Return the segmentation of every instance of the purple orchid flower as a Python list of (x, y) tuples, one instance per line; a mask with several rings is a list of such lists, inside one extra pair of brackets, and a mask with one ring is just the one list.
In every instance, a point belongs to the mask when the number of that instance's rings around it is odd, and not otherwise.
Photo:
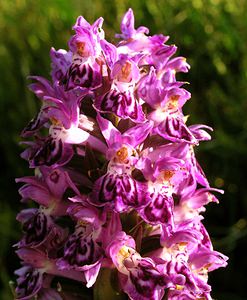
[(48, 208), (51, 214), (58, 215), (64, 215), (67, 208), (65, 201), (63, 201), (63, 195), (67, 189), (71, 189), (75, 194), (79, 195), (80, 193), (76, 186), (71, 180), (67, 172), (56, 169), (51, 171), (43, 167), (40, 170), (40, 175), (36, 176), (24, 177), (16, 179), (16, 182), (24, 182), (25, 184), (19, 190), (19, 192), (22, 197), (22, 201), (25, 202), (29, 199), (33, 200), (39, 204)]
[(116, 38), (120, 38), (124, 39), (118, 44), (118, 52), (123, 54), (130, 53), (134, 56), (140, 54), (150, 54), (156, 49), (164, 44), (169, 38), (169, 37), (161, 35), (147, 36), (149, 29), (143, 26), (142, 26), (137, 29), (134, 28), (134, 14), (132, 10), (133, 9), (129, 9), (124, 16), (121, 23), (121, 30), (122, 34), (116, 34)]
[(72, 52), (70, 51), (67, 52), (66, 50), (62, 49), (57, 50), (57, 51), (52, 47), (50, 51), (51, 63), (52, 72), (51, 73), (52, 79), (54, 83), (59, 82), (57, 83), (61, 84), (64, 82), (66, 74), (68, 70), (72, 63)]
[(205, 211), (205, 205), (211, 202), (216, 202), (216, 203), (220, 202), (218, 200), (211, 192), (216, 192), (223, 193), (223, 191), (218, 189), (210, 188), (202, 188), (195, 191), (181, 197), (180, 197), (179, 201), (175, 207), (174, 210), (174, 214), (177, 221), (181, 220), (182, 221), (194, 218), (200, 214), (200, 213)]
[(121, 230), (121, 223), (118, 215), (113, 213), (111, 216), (106, 217), (105, 212), (101, 213), (93, 206), (88, 203), (85, 198), (76, 197), (71, 199), (72, 203), (67, 212), (77, 221), (77, 225), (73, 234), (69, 238), (64, 248), (64, 254), (62, 258), (58, 260), (57, 265), (60, 270), (67, 270), (74, 269), (83, 272), (87, 283), (87, 287), (91, 287), (95, 283), (102, 264), (108, 263), (105, 260), (105, 251), (104, 251), (114, 235)]
[[(118, 215), (114, 214), (104, 222), (100, 222), (104, 224), (104, 227), (99, 227), (95, 218), (90, 218), (90, 222), (88, 224), (88, 217), (84, 216), (85, 212), (85, 208), (77, 209), (77, 212), (78, 224), (75, 229), (75, 231), (69, 238), (64, 248), (64, 257), (58, 260), (57, 265), (60, 270), (69, 270), (71, 269), (81, 271), (83, 272), (87, 283), (87, 287), (91, 287), (95, 283), (102, 264), (107, 264), (107, 260), (105, 263), (105, 251), (104, 251), (114, 235), (121, 230), (121, 224)], [(95, 209), (91, 208), (94, 212)], [(86, 212), (88, 212), (87, 208)]]
[(49, 277), (58, 276), (66, 277), (74, 280), (81, 281), (86, 281), (82, 273), (77, 271), (68, 272), (68, 271), (61, 272), (56, 265), (56, 260), (49, 259), (45, 253), (39, 250), (30, 249), (26, 248), (21, 248), (16, 251), (18, 255), (23, 261), (23, 267), (15, 271), (15, 274), (18, 275), (16, 291), (16, 296), (18, 300), (23, 300), (32, 299), (43, 287), (47, 288), (47, 280), (49, 284), (51, 281)]
[(121, 286), (131, 299), (145, 300), (146, 299), (161, 300), (164, 294), (164, 289), (174, 287), (178, 284), (184, 283), (184, 279), (183, 275), (177, 274), (170, 274), (171, 267), (162, 259), (154, 260), (150, 258), (142, 258), (139, 253), (135, 249), (135, 241), (124, 233), (119, 233), (111, 244), (107, 248), (108, 253), (119, 272)]
[(110, 90), (104, 94), (96, 98), (94, 105), (98, 111), (103, 112), (113, 112), (119, 117), (124, 119), (129, 118), (136, 122), (145, 122), (145, 116), (140, 103), (136, 99), (134, 94), (135, 86), (138, 81), (140, 76), (140, 72), (138, 67), (134, 61), (130, 59), (125, 55), (121, 55), (118, 60), (113, 64), (111, 74), (111, 82)]
[(138, 158), (137, 156), (136, 147), (141, 144), (150, 132), (152, 127), (152, 123), (146, 123), (134, 126), (126, 131), (122, 134), (113, 126), (111, 122), (98, 115), (97, 119), (103, 135), (107, 142), (108, 148), (106, 156), (109, 160), (108, 169), (107, 173), (98, 179), (95, 183), (90, 199), (94, 205), (102, 206), (107, 205), (112, 208), (113, 208), (118, 212), (122, 212), (132, 208), (136, 208), (144, 205), (149, 200), (145, 196), (146, 184), (135, 180), (131, 175), (132, 170), (133, 170)]
[(23, 135), (26, 136), (36, 132), (42, 126), (46, 124), (49, 120), (52, 124), (47, 124), (49, 128), (49, 136), (46, 138), (42, 138), (36, 137), (37, 141), (31, 149), (29, 155), (24, 154), (30, 161), (30, 166), (33, 167), (44, 165), (57, 167), (65, 164), (69, 162), (74, 155), (72, 144), (84, 145), (88, 143), (101, 152), (105, 150), (104, 144), (97, 138), (90, 134), (93, 129), (94, 123), (88, 119), (85, 115), (79, 113), (79, 107), (82, 96), (77, 96), (76, 92), (66, 92), (59, 86), (52, 87), (49, 82), (39, 77), (31, 77), (39, 82), (31, 85), (30, 87), (35, 93), (39, 97), (43, 100), (43, 106), (39, 115), (39, 120), (33, 121), (34, 125), (30, 125), (24, 130)]
[(17, 216), (17, 220), (23, 224), (24, 235), (22, 239), (16, 246), (21, 247), (28, 247), (37, 248), (35, 247), (41, 248), (45, 247), (47, 251), (54, 249), (54, 247), (58, 249), (62, 247), (64, 242), (68, 235), (68, 231), (55, 224), (54, 220), (49, 214), (47, 209), (38, 208), (40, 209), (31, 208), (27, 209), (21, 211)]
[(154, 121), (155, 126), (153, 132), (173, 142), (185, 142), (193, 144), (197, 144), (198, 142), (192, 133), (186, 125), (185, 126), (184, 117), (182, 111), (182, 107), (186, 101), (190, 98), (190, 93), (181, 87), (182, 83), (178, 82), (174, 82), (166, 84), (164, 89), (164, 85), (161, 79), (158, 79), (158, 75), (155, 69), (151, 68), (150, 73), (143, 77), (138, 86), (138, 91), (139, 97), (149, 104), (154, 110), (154, 111), (149, 114), (148, 118)]
[(25, 300), (30, 299), (36, 295), (42, 287), (43, 277), (43, 272), (36, 269), (29, 265), (24, 265), (23, 267), (15, 271), (15, 274), (19, 276), (17, 280), (16, 297), (16, 299), (21, 300)]
[[(75, 270), (79, 271), (84, 272), (85, 277), (87, 282), (87, 287), (91, 287), (94, 283), (98, 275), (101, 265), (104, 254), (104, 252), (102, 248), (100, 239), (94, 238), (92, 235), (92, 228), (89, 226), (85, 227), (79, 225), (76, 229), (74, 233), (70, 236), (64, 248), (64, 253), (63, 258), (58, 260), (57, 265), (60, 270)], [(94, 235), (98, 235), (95, 232)]]
[(91, 26), (81, 15), (77, 20), (75, 26), (72, 28), (75, 30), (76, 34), (70, 39), (69, 44), (70, 49), (73, 54), (72, 63), (66, 74), (64, 82), (65, 82), (65, 89), (70, 90), (79, 87), (80, 89), (88, 91), (99, 87), (102, 83), (100, 56), (102, 51), (100, 43), (101, 40), (104, 39), (104, 32), (101, 27), (104, 19), (100, 18)]

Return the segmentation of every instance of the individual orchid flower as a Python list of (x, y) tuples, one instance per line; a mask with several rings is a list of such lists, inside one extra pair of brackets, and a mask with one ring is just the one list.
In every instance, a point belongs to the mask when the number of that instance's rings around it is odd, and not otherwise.
[(74, 280), (81, 281), (85, 281), (84, 276), (80, 272), (74, 271), (70, 272), (66, 271), (62, 272), (57, 268), (55, 259), (49, 259), (45, 253), (39, 250), (35, 250), (26, 248), (20, 248), (17, 252), (18, 256), (23, 260), (23, 267), (15, 271), (15, 274), (18, 275), (16, 291), (16, 300), (26, 300), (31, 299), (41, 291), (43, 287), (47, 288), (47, 284), (51, 282), (51, 277), (56, 276), (60, 276), (69, 278)]
[(174, 208), (174, 212), (175, 218), (177, 222), (187, 220), (193, 218), (194, 218), (200, 214), (200, 213), (205, 211), (205, 205), (211, 202), (219, 203), (218, 199), (210, 192), (216, 192), (223, 193), (223, 191), (218, 189), (210, 188), (200, 188), (193, 192), (186, 195), (183, 195), (176, 204)]
[(49, 132), (50, 136), (56, 139), (61, 138), (64, 143), (73, 144), (71, 143), (79, 144), (84, 142), (91, 138), (94, 144), (97, 144), (97, 142), (88, 132), (92, 131), (94, 126), (93, 121), (86, 116), (80, 113), (80, 104), (82, 99), (82, 95), (77, 93), (73, 91), (69, 92), (65, 92), (62, 87), (56, 85), (52, 86), (49, 82), (42, 79), (42, 78), (33, 76), (32, 79), (37, 80), (37, 82), (30, 85), (30, 89), (43, 101), (43, 107), (41, 110), (50, 121)]
[(134, 14), (132, 9), (129, 9), (124, 16), (121, 23), (121, 30), (122, 34), (116, 34), (116, 38), (122, 38), (123, 40), (119, 42), (118, 47), (118, 52), (126, 54), (127, 53), (133, 56), (137, 55), (141, 53), (143, 55), (147, 54), (151, 54), (154, 49), (163, 45), (169, 38), (169, 37), (161, 35), (147, 36), (149, 32), (149, 29), (143, 26), (139, 27), (140, 28), (135, 29), (134, 24)]
[(70, 161), (74, 153), (72, 146), (72, 144), (83, 145), (88, 143), (103, 153), (105, 150), (104, 144), (97, 138), (93, 136), (90, 132), (93, 131), (94, 122), (87, 117), (79, 112), (79, 107), (82, 96), (78, 97), (75, 92), (64, 92), (62, 88), (58, 86), (52, 87), (48, 81), (45, 81), (39, 77), (32, 77), (38, 81), (38, 82), (30, 86), (37, 96), (43, 100), (43, 105), (39, 117), (41, 121), (35, 121), (32, 127), (28, 126), (23, 133), (25, 136), (30, 135), (32, 131), (36, 132), (40, 127), (49, 120), (51, 124), (48, 124), (49, 130), (49, 136), (46, 138), (42, 138), (36, 137), (37, 141), (31, 149), (31, 153), (27, 156), (30, 162), (30, 166), (33, 167), (44, 165), (49, 166), (54, 165), (54, 167), (63, 165)]
[(57, 215), (61, 215), (65, 214), (68, 206), (63, 198), (64, 195), (67, 189), (71, 189), (75, 194), (79, 195), (80, 193), (76, 186), (71, 180), (67, 172), (56, 169), (50, 171), (44, 167), (37, 171), (38, 175), (34, 176), (24, 177), (16, 179), (16, 182), (24, 182), (25, 184), (19, 190), (19, 192), (22, 197), (22, 201), (26, 202), (27, 200), (31, 199), (41, 205), (45, 207), (49, 210), (51, 214)]
[(59, 270), (75, 270), (79, 271), (84, 272), (87, 283), (87, 287), (91, 287), (94, 283), (100, 270), (103, 257), (103, 253), (101, 245), (101, 241), (96, 237), (97, 235), (96, 231), (92, 237), (92, 228), (88, 227), (81, 226), (79, 225), (76, 229), (74, 233), (70, 236), (64, 248), (64, 253), (63, 258), (59, 259), (57, 263)]
[(138, 159), (137, 146), (142, 143), (149, 133), (152, 127), (152, 123), (146, 123), (134, 126), (126, 131), (122, 134), (115, 128), (111, 122), (98, 115), (97, 119), (101, 130), (108, 146), (106, 156), (109, 161), (107, 173), (98, 179), (95, 183), (90, 199), (96, 205), (102, 206), (107, 205), (113, 208), (118, 212), (127, 210), (132, 207), (135, 208), (144, 205), (148, 200), (145, 195), (146, 184), (138, 181), (133, 178), (131, 174)]
[(101, 112), (113, 112), (119, 117), (124, 119), (129, 118), (136, 122), (145, 122), (145, 116), (141, 104), (137, 100), (134, 95), (136, 83), (137, 83), (140, 77), (140, 72), (138, 67), (134, 61), (129, 58), (125, 55), (121, 55), (117, 61), (113, 64), (111, 74), (111, 85), (109, 91), (102, 95), (96, 98), (94, 104), (97, 110)]
[(113, 236), (121, 230), (121, 224), (118, 215), (114, 213), (106, 219), (104, 213), (102, 217), (97, 213), (96, 209), (88, 204), (87, 207), (84, 205), (79, 203), (78, 199), (71, 199), (77, 203), (69, 209), (69, 213), (73, 215), (77, 220), (78, 222), (75, 228), (75, 232), (70, 236), (64, 248), (64, 254), (62, 258), (58, 260), (57, 265), (60, 270), (69, 270), (71, 269), (83, 272), (87, 283), (87, 287), (91, 287), (95, 282), (101, 267), (105, 263), (105, 249), (112, 239)]
[(57, 225), (47, 209), (41, 207), (38, 209), (33, 208), (22, 210), (17, 216), (17, 220), (21, 222), (23, 226), (24, 235), (22, 239), (16, 246), (21, 247), (33, 247), (31, 248), (41, 247), (41, 248), (45, 247), (46, 250), (53, 250), (55, 246), (58, 249), (62, 247), (65, 240), (67, 239), (68, 231), (64, 229)]
[(30, 265), (25, 265), (19, 269), (15, 271), (15, 274), (19, 276), (17, 280), (16, 297), (16, 299), (21, 300), (31, 299), (33, 297), (37, 294), (42, 287), (43, 279), (43, 271), (34, 268)]
[(91, 26), (81, 15), (77, 20), (73, 28), (76, 34), (70, 39), (69, 44), (70, 49), (73, 54), (72, 60), (72, 64), (68, 70), (64, 81), (66, 90), (70, 90), (77, 87), (81, 89), (89, 90), (94, 89), (100, 86), (102, 81), (100, 60), (101, 50), (100, 40), (104, 38), (104, 33), (101, 27), (104, 19), (100, 18)]
[(148, 118), (154, 121), (154, 127), (153, 132), (172, 142), (185, 142), (193, 144), (197, 144), (198, 142), (189, 129), (185, 124), (185, 119), (182, 112), (182, 107), (186, 101), (190, 98), (190, 93), (181, 87), (182, 83), (176, 82), (167, 84), (165, 88), (163, 82), (158, 77), (157, 71), (153, 68), (151, 68), (149, 73), (145, 76), (141, 80), (138, 87), (138, 91), (139, 97), (149, 104), (154, 110), (149, 114)]
[(187, 175), (183, 168), (184, 161), (175, 158), (169, 157), (154, 161), (152, 161), (146, 157), (142, 166), (142, 172), (144, 176), (148, 181), (148, 190), (149, 196), (151, 200), (147, 205), (139, 210), (140, 216), (147, 222), (155, 225), (159, 223), (164, 224), (173, 228), (174, 224), (173, 217), (174, 203), (172, 195), (175, 192), (174, 189)]
[(52, 47), (50, 51), (51, 63), (52, 73), (51, 71), (51, 76), (54, 83), (59, 82), (57, 83), (61, 84), (64, 82), (66, 74), (68, 70), (72, 63), (72, 57), (73, 55), (71, 51), (67, 51), (63, 49), (56, 50)]
[(108, 246), (107, 251), (113, 262), (116, 266), (119, 272), (121, 286), (131, 299), (145, 300), (146, 299), (160, 300), (164, 295), (164, 289), (175, 287), (179, 284), (183, 283), (185, 280), (184, 276), (177, 273), (170, 273), (170, 271), (173, 268), (162, 259), (154, 260), (148, 257), (144, 259), (135, 249), (135, 242), (131, 237), (122, 232), (120, 232), (112, 243)]

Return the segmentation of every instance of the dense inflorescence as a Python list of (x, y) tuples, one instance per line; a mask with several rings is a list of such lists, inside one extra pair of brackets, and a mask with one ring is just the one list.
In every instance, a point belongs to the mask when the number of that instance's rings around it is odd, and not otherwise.
[(81, 282), (89, 288), (93, 286), (100, 272), (107, 269), (115, 273), (116, 293), (122, 291), (132, 300), (191, 299), (210, 299), (211, 286), (207, 283), (209, 271), (226, 266), (227, 257), (213, 249), (209, 236), (202, 222), (206, 204), (218, 201), (212, 192), (222, 192), (211, 187), (195, 157), (194, 148), (202, 141), (210, 140), (210, 127), (203, 125), (186, 125), (187, 117), (183, 115), (182, 107), (192, 95), (183, 87), (185, 82), (176, 81), (176, 72), (188, 72), (189, 66), (184, 57), (172, 58), (178, 48), (166, 44), (168, 37), (161, 35), (148, 36), (148, 28), (142, 27), (135, 29), (133, 12), (130, 8), (121, 22), (121, 34), (115, 35), (121, 41), (115, 46), (105, 39), (101, 17), (92, 26), (82, 17), (78, 18), (74, 27), (75, 34), (69, 39), (69, 51), (51, 49), (51, 82), (39, 76), (30, 77), (34, 82), (29, 87), (43, 103), (39, 113), (23, 130), (22, 137), (27, 138), (27, 147), (22, 156), (35, 171), (35, 175), (16, 180), (25, 184), (19, 190), (23, 203), (35, 203), (19, 213), (17, 219), (23, 226), (23, 237), (17, 245), (17, 253), (22, 261), (22, 266), (17, 272), (16, 300), (30, 299), (35, 296), (39, 299), (71, 299), (62, 296), (61, 290), (52, 285), (54, 278), (62, 277)]

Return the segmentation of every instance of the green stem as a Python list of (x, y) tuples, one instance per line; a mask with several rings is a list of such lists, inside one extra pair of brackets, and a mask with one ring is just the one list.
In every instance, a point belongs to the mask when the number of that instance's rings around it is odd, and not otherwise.
[(113, 282), (116, 277), (114, 279), (112, 275), (112, 270), (107, 268), (103, 268), (100, 272), (96, 281), (93, 287), (94, 293), (94, 300), (103, 300), (107, 299), (112, 300), (124, 300), (127, 298), (126, 297), (122, 292), (118, 291), (113, 288)]

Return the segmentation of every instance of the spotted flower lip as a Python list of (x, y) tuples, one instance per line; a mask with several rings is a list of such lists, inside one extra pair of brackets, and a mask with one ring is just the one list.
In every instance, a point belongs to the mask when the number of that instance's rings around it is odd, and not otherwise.
[(57, 265), (60, 270), (76, 270), (84, 273), (85, 279), (87, 283), (87, 287), (91, 287), (95, 282), (105, 257), (105, 253), (104, 249), (107, 247), (111, 240), (112, 236), (114, 236), (117, 232), (121, 230), (120, 224), (118, 218), (115, 214), (111, 214), (113, 215), (109, 219), (102, 223), (104, 224), (105, 228), (95, 225), (95, 223), (84, 223), (88, 218), (81, 218), (82, 224), (79, 222), (76, 228), (74, 233), (70, 236), (67, 242), (64, 247), (64, 254), (62, 258), (57, 261)]
[(146, 196), (146, 192), (147, 186), (143, 183), (136, 180), (131, 176), (131, 172), (137, 160), (137, 156), (135, 149), (148, 135), (152, 127), (152, 123), (146, 123), (134, 126), (122, 134), (115, 128), (111, 122), (98, 115), (97, 118), (100, 128), (109, 148), (106, 154), (106, 156), (110, 161), (108, 165), (108, 172), (96, 181), (90, 198), (94, 205), (104, 206), (105, 205), (112, 207), (119, 212), (129, 210), (131, 207), (136, 208), (145, 205), (149, 200)]
[(27, 209), (21, 211), (17, 216), (18, 221), (22, 222), (23, 226), (24, 235), (22, 239), (18, 244), (19, 247), (30, 247), (34, 248), (39, 247), (46, 247), (47, 250), (55, 247), (60, 248), (67, 237), (68, 231), (55, 224), (55, 223), (51, 216), (42, 209)]
[(52, 63), (51, 65), (52, 69), (51, 75), (54, 83), (58, 81), (60, 85), (62, 83), (69, 68), (72, 62), (72, 53), (71, 51), (67, 51), (63, 49), (56, 50), (52, 47), (50, 51), (50, 55)]
[[(79, 15), (73, 28), (74, 32), (68, 43), (68, 50), (51, 48), (51, 81), (39, 76), (31, 76), (30, 90), (41, 100), (41, 109), (20, 134), (26, 140), (21, 143), (27, 147), (20, 156), (29, 162), (29, 167), (34, 170), (34, 175), (16, 179), (17, 183), (23, 184), (19, 191), (22, 203), (29, 206), (17, 215), (17, 220), (22, 224), (23, 236), (15, 246), (22, 266), (17, 272), (16, 300), (37, 299), (74, 299), (73, 280), (83, 284), (88, 288), (96, 289), (105, 300), (123, 292), (130, 300), (200, 300), (212, 300), (208, 276), (209, 272), (227, 265), (227, 257), (214, 249), (209, 235), (203, 223), (206, 206), (212, 202), (218, 203), (215, 193), (222, 194), (222, 190), (212, 188), (195, 156), (195, 148), (203, 141), (210, 141), (212, 128), (202, 124), (190, 124), (188, 117), (184, 115), (183, 108), (192, 96), (186, 89), (187, 82), (177, 80), (177, 73), (187, 73), (191, 67), (184, 57), (175, 55), (178, 47), (167, 43), (169, 37), (161, 34), (151, 36), (147, 27), (135, 27), (134, 13), (130, 8), (122, 18), (118, 44), (113, 44), (106, 40), (101, 17), (91, 24)], [(72, 292), (65, 291), (69, 278)], [(56, 282), (60, 283), (62, 288), (55, 288)], [(75, 298), (85, 298), (82, 294)]]
[(91, 195), (90, 196), (90, 202), (94, 205), (101, 207), (102, 206), (106, 206), (107, 209), (112, 209), (117, 212), (123, 212), (128, 211), (134, 208), (135, 209), (145, 206), (149, 202), (149, 198), (147, 195), (147, 188), (146, 184), (141, 183), (134, 179), (128, 174), (117, 174), (111, 173), (105, 175), (101, 177), (96, 181)]
[(17, 280), (18, 287), (16, 289), (16, 299), (21, 300), (25, 300), (30, 299), (36, 295), (42, 287), (43, 277), (43, 273), (35, 269), (31, 266), (27, 265), (15, 271), (15, 274), (19, 276)]
[(103, 18), (99, 18), (92, 26), (81, 16), (77, 20), (75, 25), (73, 28), (75, 31), (75, 35), (70, 39), (69, 44), (70, 49), (73, 55), (72, 58), (72, 62), (64, 78), (65, 88), (67, 91), (72, 90), (75, 88), (78, 88), (86, 93), (99, 87), (102, 85), (102, 80), (101, 67), (97, 60), (100, 60), (100, 56), (102, 51), (101, 44), (101, 40), (104, 40), (104, 32), (102, 29)]
[(23, 260), (23, 266), (19, 269), (14, 272), (18, 277), (17, 281), (16, 296), (18, 300), (24, 300), (31, 299), (35, 296), (44, 288), (47, 283), (45, 283), (47, 278), (48, 283), (50, 284), (49, 276), (51, 278), (54, 276), (63, 276), (72, 279), (85, 282), (84, 276), (80, 273), (76, 271), (66, 271), (62, 272), (56, 268), (56, 260), (48, 258), (48, 256), (42, 251), (37, 249), (21, 248), (16, 251), (18, 256)]
[(97, 97), (94, 104), (96, 109), (100, 112), (106, 113), (113, 112), (115, 115), (124, 119), (129, 119), (133, 121), (143, 123), (146, 119), (144, 113), (140, 104), (133, 94), (134, 91), (128, 89), (121, 91), (117, 85), (113, 84), (110, 91), (106, 92), (104, 95)]

